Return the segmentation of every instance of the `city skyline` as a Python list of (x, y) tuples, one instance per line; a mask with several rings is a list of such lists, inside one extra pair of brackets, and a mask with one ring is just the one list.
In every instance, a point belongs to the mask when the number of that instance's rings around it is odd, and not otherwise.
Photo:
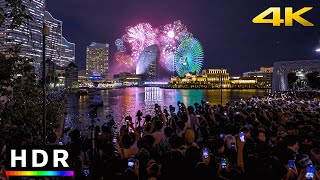
[[(157, 25), (166, 24), (176, 20), (180, 20), (187, 25), (190, 30), (204, 46), (204, 57), (205, 57), (203, 69), (223, 66), (229, 69), (231, 74), (239, 75), (243, 72), (256, 70), (261, 66), (272, 66), (273, 62), (278, 61), (313, 59), (319, 59), (314, 50), (318, 44), (319, 34), (315, 27), (304, 27), (295, 23), (293, 27), (273, 27), (269, 24), (267, 25), (253, 24), (252, 19), (270, 6), (293, 6), (295, 10), (300, 9), (305, 6), (311, 6), (315, 9), (303, 15), (307, 19), (315, 24), (319, 24), (319, 19), (316, 18), (318, 8), (315, 2), (301, 3), (269, 2), (267, 3), (252, 1), (245, 3), (235, 2), (234, 6), (230, 6), (225, 2), (213, 2), (209, 1), (195, 2), (190, 1), (182, 3), (177, 1), (171, 2), (162, 1), (160, 2), (150, 2), (144, 1), (134, 2), (128, 1), (121, 3), (117, 2), (83, 1), (77, 1), (59, 2), (47, 0), (47, 8), (50, 12), (63, 21), (66, 29), (66, 37), (77, 44), (77, 65), (79, 65), (80, 69), (84, 69), (85, 59), (85, 49), (86, 45), (93, 41), (100, 42), (106, 42), (110, 44), (110, 60), (114, 61), (113, 58), (116, 48), (113, 42), (124, 33), (126, 27), (141, 22), (148, 22)], [(185, 12), (180, 10), (185, 8)], [(110, 63), (112, 69), (113, 62)], [(225, 11), (228, 8), (229, 13)]]

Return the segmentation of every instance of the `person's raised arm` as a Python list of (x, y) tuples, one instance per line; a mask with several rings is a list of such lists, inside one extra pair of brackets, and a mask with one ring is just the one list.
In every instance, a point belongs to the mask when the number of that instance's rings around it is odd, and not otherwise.
[(136, 140), (139, 140), (140, 139), (140, 135), (136, 128), (135, 129), (132, 121), (129, 122), (129, 126), (132, 130), (133, 128), (134, 133), (136, 137)]
[(185, 110), (187, 116), (189, 117), (189, 115), (190, 115), (188, 110), (185, 104), (183, 102), (183, 106)]
[(162, 121), (164, 127), (166, 124), (166, 118), (163, 112), (162, 111), (161, 106), (158, 106), (158, 110), (160, 114)]

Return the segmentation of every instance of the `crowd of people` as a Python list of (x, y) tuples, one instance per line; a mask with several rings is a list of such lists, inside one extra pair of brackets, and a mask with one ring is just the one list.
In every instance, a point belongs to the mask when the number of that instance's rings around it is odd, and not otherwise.
[[(144, 115), (139, 111), (134, 118), (127, 116), (123, 121), (123, 125), (116, 131), (114, 120), (108, 116), (109, 121), (101, 127), (91, 127), (92, 137), (81, 137), (81, 133), (78, 129), (71, 130), (68, 134), (71, 140), (66, 146), (69, 152), (69, 161), (75, 173), (74, 179), (164, 180), (179, 179), (220, 179), (239, 180), (243, 179), (290, 180), (320, 179), (320, 114), (319, 94), (315, 92), (280, 92), (261, 97), (253, 97), (249, 99), (229, 102), (224, 105), (210, 105), (210, 102), (201, 101), (192, 105), (186, 105), (182, 102), (178, 102), (177, 108), (155, 105), (155, 115)], [(48, 145), (58, 144), (59, 138), (53, 131), (47, 135)], [(1, 153), (1, 159), (5, 161), (5, 145)], [(2, 163), (2, 177), (5, 171), (5, 163)], [(95, 114), (93, 110), (89, 117), (94, 118)]]

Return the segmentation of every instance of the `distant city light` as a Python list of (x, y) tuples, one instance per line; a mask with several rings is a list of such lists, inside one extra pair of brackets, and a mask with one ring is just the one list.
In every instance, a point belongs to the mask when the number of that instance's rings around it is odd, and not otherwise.
[(316, 52), (320, 52), (320, 47), (315, 50)]
[(166, 85), (169, 83), (167, 82), (144, 82), (145, 85)]

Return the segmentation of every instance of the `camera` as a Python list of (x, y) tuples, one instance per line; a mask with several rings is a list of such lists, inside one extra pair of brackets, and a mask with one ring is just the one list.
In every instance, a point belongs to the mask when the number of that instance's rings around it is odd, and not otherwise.
[(295, 160), (289, 160), (288, 165), (289, 168), (292, 169), (295, 167)]
[(129, 115), (130, 116), (126, 116), (125, 119), (126, 122), (131, 122), (132, 121), (132, 117)]
[(314, 179), (314, 175), (315, 167), (316, 166), (311, 165), (307, 166), (306, 180), (310, 180)]
[(227, 165), (227, 159), (223, 158), (222, 160), (221, 158), (221, 167), (222, 169), (226, 169)]
[(128, 168), (133, 169), (135, 168), (135, 159), (131, 158), (128, 160)]
[(242, 142), (245, 142), (245, 136), (244, 132), (240, 132), (239, 137)]
[(90, 172), (89, 166), (85, 165), (83, 165), (82, 169), (85, 176), (89, 176)]
[(154, 107), (156, 116), (160, 116), (159, 107), (159, 105), (157, 104), (155, 104), (155, 109)]
[(184, 105), (184, 104), (179, 101), (178, 102), (179, 111), (184, 112), (185, 112)]
[(173, 115), (175, 112), (175, 106), (174, 108), (171, 104), (169, 107), (170, 114)]
[(204, 148), (203, 151), (203, 156), (206, 160), (209, 156), (209, 152), (208, 148)]
[(138, 109), (136, 116), (139, 117), (143, 116), (143, 113), (139, 110)]
[(112, 142), (115, 143), (117, 142), (117, 137), (113, 137), (113, 138)]

